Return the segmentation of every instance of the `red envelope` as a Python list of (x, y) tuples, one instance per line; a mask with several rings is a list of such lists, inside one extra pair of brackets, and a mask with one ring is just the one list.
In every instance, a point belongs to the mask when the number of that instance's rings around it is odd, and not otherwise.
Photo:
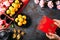
[(43, 16), (41, 20), (40, 21), (39, 25), (38, 25), (37, 29), (43, 31), (41, 32), (47, 33), (52, 32), (50, 33), (55, 33), (55, 31), (57, 28), (57, 27), (54, 23), (54, 21), (46, 16)]

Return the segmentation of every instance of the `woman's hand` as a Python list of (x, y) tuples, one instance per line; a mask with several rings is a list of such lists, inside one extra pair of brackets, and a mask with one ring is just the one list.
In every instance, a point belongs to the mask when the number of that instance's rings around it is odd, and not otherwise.
[(56, 24), (60, 29), (60, 20), (54, 19), (52, 19), (56, 22), (53, 23)]
[(60, 40), (60, 37), (58, 35), (51, 33), (45, 35), (50, 39), (59, 40)]

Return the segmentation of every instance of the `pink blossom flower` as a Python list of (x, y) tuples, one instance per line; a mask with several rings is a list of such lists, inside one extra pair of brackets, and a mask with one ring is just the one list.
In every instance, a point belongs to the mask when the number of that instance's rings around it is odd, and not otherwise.
[(41, 8), (44, 7), (44, 2), (45, 4), (44, 0), (40, 0), (40, 3), (39, 4)]
[(15, 0), (9, 0), (10, 4), (11, 3)]
[(0, 2), (0, 8), (4, 7), (3, 6), (2, 2), (1, 4)]
[(60, 5), (57, 5), (57, 9), (60, 10)]
[(54, 6), (52, 1), (49, 1), (47, 5), (48, 5), (49, 8), (53, 8), (53, 6)]
[(7, 1), (6, 1), (2, 3), (4, 4), (2, 5), (5, 5), (7, 7), (11, 6), (9, 5), (11, 4)]
[(60, 3), (60, 1), (58, 1), (57, 0), (56, 5), (59, 5)]
[(1, 0), (0, 0), (1, 3), (3, 1)]
[(37, 5), (39, 2), (39, 0), (34, 0), (34, 1)]

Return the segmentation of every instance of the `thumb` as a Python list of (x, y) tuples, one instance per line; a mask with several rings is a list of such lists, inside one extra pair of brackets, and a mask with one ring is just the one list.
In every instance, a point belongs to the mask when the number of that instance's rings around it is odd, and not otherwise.
[(58, 39), (59, 39), (59, 36), (55, 34), (51, 33), (48, 34), (51, 35), (51, 38)]

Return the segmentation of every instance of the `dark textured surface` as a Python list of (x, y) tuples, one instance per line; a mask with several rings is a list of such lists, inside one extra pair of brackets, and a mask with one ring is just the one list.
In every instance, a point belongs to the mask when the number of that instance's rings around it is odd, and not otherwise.
[(53, 19), (60, 19), (60, 11), (58, 10), (52, 9), (54, 10), (45, 8), (41, 9), (40, 6), (35, 4), (34, 1), (35, 0), (30, 0), (30, 1), (27, 6), (23, 11), (23, 13), (24, 13), (31, 17), (32, 21), (32, 25), (28, 28), (27, 28), (23, 30), (27, 33), (26, 34), (23, 39), (24, 40), (50, 40), (46, 38), (45, 34), (40, 31), (36, 30), (37, 24), (38, 26), (39, 20), (43, 17), (41, 16), (45, 15)]
[(23, 13), (24, 13), (30, 17), (32, 21), (32, 24), (27, 28), (20, 28), (15, 25), (17, 30), (17, 28), (18, 28), (25, 32), (26, 34), (23, 38), (22, 40), (49, 40), (45, 35), (43, 32), (37, 30), (36, 28), (39, 23), (39, 20), (43, 17), (41, 16), (45, 15), (53, 19), (60, 19), (60, 11), (58, 10), (53, 9), (43, 8), (41, 10), (40, 6), (35, 4), (34, 1), (35, 0), (30, 0), (30, 1), (26, 7), (23, 11)]
[[(18, 26), (18, 28), (24, 31), (25, 31), (26, 35), (24, 36), (22, 40), (49, 40), (45, 35), (45, 34), (40, 31), (39, 32), (36, 28), (39, 23), (39, 20), (43, 17), (41, 16), (45, 15), (53, 19), (60, 19), (60, 11), (58, 10), (53, 9), (43, 8), (41, 10), (40, 6), (35, 4), (34, 1), (35, 0), (30, 0), (30, 1), (26, 7), (23, 11), (23, 13), (24, 13), (30, 17), (32, 21), (32, 24), (27, 28), (19, 28)], [(6, 39), (7, 38), (4, 39), (4, 40)], [(15, 26), (17, 27), (16, 25)], [(16, 29), (17, 29), (17, 28), (16, 27)], [(1, 39), (0, 38), (0, 40), (1, 40)], [(3, 39), (2, 39), (2, 40), (3, 40)]]

